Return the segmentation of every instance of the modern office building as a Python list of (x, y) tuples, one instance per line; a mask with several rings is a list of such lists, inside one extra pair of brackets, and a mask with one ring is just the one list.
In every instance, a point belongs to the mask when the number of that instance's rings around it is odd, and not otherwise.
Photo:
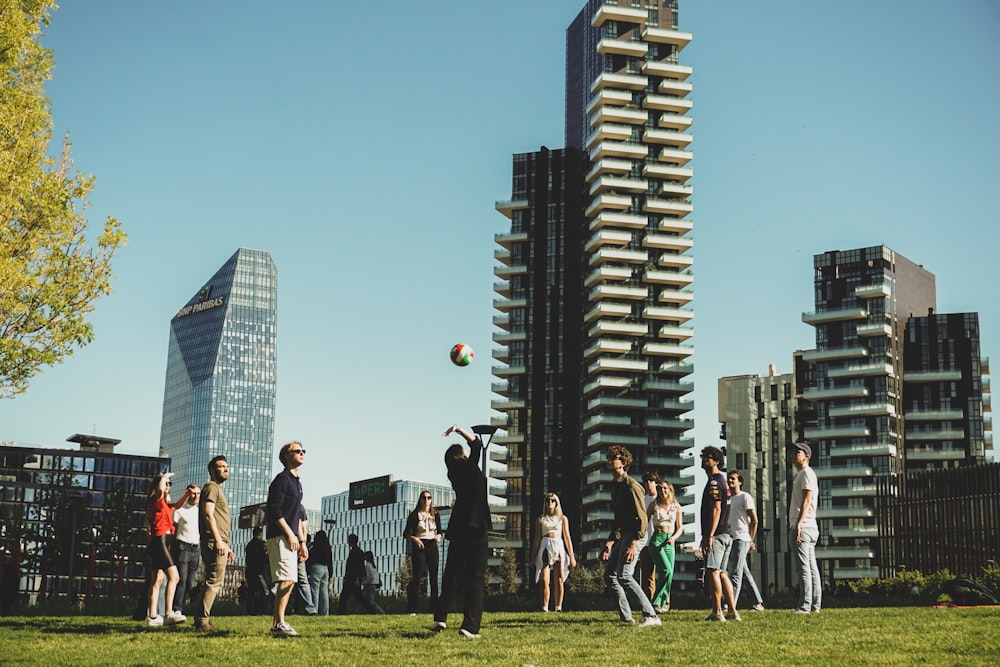
[[(496, 236), (499, 276), (494, 357), (504, 364), (495, 368), (498, 417), (493, 422), (507, 430), (495, 443), (507, 446), (490, 457), (504, 466), (490, 472), (499, 483), (490, 492), (506, 498), (507, 542), (516, 548), (524, 577), (528, 576), (531, 521), (541, 512), (544, 492), (559, 491), (580, 553), (586, 559), (595, 559), (611, 525), (606, 448), (614, 443), (628, 447), (634, 455), (633, 475), (654, 469), (682, 491), (695, 480), (683, 470), (691, 465), (691, 383), (692, 291), (690, 151), (691, 68), (680, 63), (678, 56), (692, 35), (678, 30), (677, 0), (646, 0), (628, 3), (589, 0), (567, 30), (565, 149), (514, 155), (511, 200), (496, 203), (499, 211), (510, 219), (510, 231)], [(677, 580), (688, 577), (682, 565)]]
[[(382, 594), (398, 592), (397, 575), (407, 556), (407, 543), (403, 536), (407, 518), (416, 505), (421, 492), (426, 489), (432, 494), (434, 503), (441, 515), (443, 527), (447, 526), (455, 496), (450, 486), (427, 484), (409, 480), (392, 481), (389, 476), (352, 484), (350, 490), (321, 498), (321, 522), (330, 539), (333, 552), (334, 571), (331, 580), (331, 594), (339, 595), (342, 590), (342, 581), (348, 553), (347, 535), (358, 534), (361, 550), (373, 552), (382, 583)], [(438, 580), (443, 571), (448, 541), (442, 538)], [(379, 492), (367, 495), (363, 490), (378, 486)]]
[(787, 589), (793, 585), (793, 565), (788, 542), (788, 495), (793, 473), (788, 456), (789, 448), (801, 434), (799, 408), (794, 373), (778, 374), (773, 364), (765, 377), (756, 374), (724, 377), (718, 380), (718, 416), (721, 426), (721, 438), (725, 441), (727, 470), (740, 469), (744, 478), (743, 490), (751, 495), (756, 502), (759, 526), (756, 538), (756, 551), (750, 555), (749, 562), (754, 578), (762, 592)]
[(223, 487), (229, 504), (232, 521), (231, 541), (238, 560), (242, 563), (242, 546), (252, 538), (250, 531), (237, 529), (240, 507), (264, 502), (277, 458), (273, 440), (276, 383), (277, 289), (276, 269), (268, 252), (241, 248), (182, 306), (171, 321), (160, 443), (161, 450), (172, 459), (176, 479), (183, 484), (194, 482), (202, 484), (208, 479), (207, 464), (216, 454), (226, 455), (231, 475)]
[(907, 322), (903, 345), (903, 405), (905, 424), (905, 467), (907, 472), (973, 465), (986, 463), (986, 451), (992, 449), (991, 420), (983, 413), (989, 409), (988, 399), (984, 404), (984, 395), (989, 398), (989, 362), (980, 355), (980, 334), (978, 313), (930, 314), (912, 317)]
[(143, 561), (148, 543), (144, 507), (153, 476), (170, 468), (169, 458), (116, 454), (113, 449), (121, 441), (101, 436), (77, 434), (67, 439), (79, 445), (78, 449), (0, 445), (0, 557), (2, 561), (0, 591), (15, 592), (19, 603), (31, 606), (53, 597), (88, 600), (92, 597), (138, 596), (144, 586)]

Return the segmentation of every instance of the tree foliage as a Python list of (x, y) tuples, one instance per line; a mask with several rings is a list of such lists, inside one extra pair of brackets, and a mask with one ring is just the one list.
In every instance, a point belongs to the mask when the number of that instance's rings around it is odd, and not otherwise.
[(53, 133), (50, 104), (44, 93), (44, 83), (51, 78), (54, 63), (51, 51), (38, 43), (44, 27), (49, 24), (51, 11), (56, 7), (54, 0), (0, 0), (0, 397), (11, 397), (26, 390), (30, 379), (47, 366), (57, 363), (92, 340), (94, 330), (84, 317), (94, 309), (95, 300), (111, 292), (111, 259), (127, 239), (118, 222), (109, 216), (100, 235), (90, 244), (87, 239), (87, 197), (93, 188), (94, 178), (74, 169), (67, 135), (56, 158), (48, 152)]

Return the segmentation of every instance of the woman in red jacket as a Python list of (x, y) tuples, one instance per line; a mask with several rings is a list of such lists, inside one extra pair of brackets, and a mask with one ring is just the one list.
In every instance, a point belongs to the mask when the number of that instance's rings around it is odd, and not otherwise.
[[(158, 474), (153, 480), (152, 488), (148, 497), (146, 507), (147, 528), (150, 538), (148, 553), (150, 566), (156, 573), (151, 582), (148, 598), (149, 602), (146, 621), (148, 626), (159, 626), (184, 622), (187, 618), (181, 613), (173, 610), (173, 600), (179, 577), (177, 568), (171, 557), (171, 547), (174, 531), (173, 510), (182, 506), (188, 499), (190, 491), (186, 490), (184, 496), (174, 504), (170, 502), (170, 491), (172, 472)], [(166, 619), (158, 614), (158, 602), (159, 590), (163, 582), (165, 573), (167, 580), (165, 599)]]

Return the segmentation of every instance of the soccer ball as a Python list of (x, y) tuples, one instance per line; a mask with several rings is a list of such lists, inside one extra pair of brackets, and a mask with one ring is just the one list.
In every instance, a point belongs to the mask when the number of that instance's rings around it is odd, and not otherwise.
[(460, 343), (455, 345), (451, 350), (450, 355), (451, 362), (458, 366), (466, 366), (470, 364), (474, 357), (474, 352), (469, 345)]

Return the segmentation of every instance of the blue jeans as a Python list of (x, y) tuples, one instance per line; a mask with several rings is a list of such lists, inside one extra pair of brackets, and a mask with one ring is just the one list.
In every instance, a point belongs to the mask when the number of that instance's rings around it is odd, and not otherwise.
[(750, 549), (751, 540), (734, 539), (732, 551), (735, 555), (735, 559), (730, 568), (729, 573), (734, 590), (734, 599), (738, 606), (743, 579), (747, 581), (754, 596), (756, 604), (764, 604), (761, 595), (747, 563), (747, 555)]
[(815, 553), (819, 532), (815, 527), (800, 530), (802, 540), (801, 544), (795, 544), (795, 532), (792, 530), (791, 542), (795, 549), (796, 562), (799, 570), (799, 603), (797, 608), (802, 611), (819, 611), (821, 607), (822, 590), (820, 575)]
[(314, 563), (309, 568), (309, 583), (316, 609), (317, 614), (323, 616), (329, 615), (329, 568), (323, 564)]
[(308, 615), (313, 615), (317, 614), (317, 607), (312, 595), (309, 579), (306, 572), (306, 566), (305, 562), (299, 561), (297, 569), (297, 579), (296, 586), (303, 611)]
[(639, 559), (639, 552), (645, 545), (645, 540), (638, 540), (635, 558), (630, 562), (626, 562), (626, 553), (628, 545), (637, 539), (635, 533), (623, 533), (612, 548), (606, 565), (604, 574), (606, 582), (616, 596), (621, 621), (632, 621), (632, 611), (628, 597), (641, 608), (644, 617), (651, 617), (656, 616), (655, 611), (639, 585), (634, 578), (634, 571)]

